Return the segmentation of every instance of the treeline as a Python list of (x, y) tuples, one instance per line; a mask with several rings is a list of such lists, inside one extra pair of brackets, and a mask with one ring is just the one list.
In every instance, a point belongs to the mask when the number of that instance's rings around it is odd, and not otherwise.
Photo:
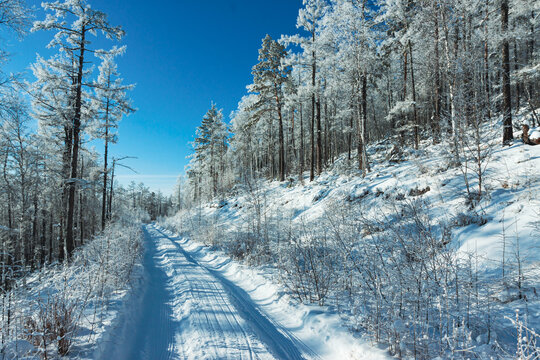
[(540, 120), (535, 112), (540, 105), (538, 94), (539, 63), (538, 44), (539, 2), (516, 0), (362, 0), (304, 0), (296, 23), (301, 33), (274, 39), (266, 35), (259, 51), (259, 62), (252, 67), (253, 83), (248, 86), (249, 92), (239, 103), (238, 109), (232, 114), (229, 133), (223, 123), (223, 117), (213, 104), (197, 133), (194, 156), (189, 166), (188, 177), (193, 199), (214, 197), (221, 190), (227, 190), (239, 183), (247, 184), (255, 178), (304, 180), (303, 175), (307, 170), (311, 181), (341, 155), (345, 153), (365, 175), (371, 168), (365, 145), (382, 141), (393, 144), (397, 152), (405, 146), (418, 148), (420, 141), (447, 142), (458, 163), (467, 133), (476, 131), (475, 144), (485, 141), (478, 129), (487, 121), (493, 121), (505, 144), (510, 144), (519, 125), (513, 119), (518, 111), (524, 108), (533, 114), (529, 125), (540, 125)]
[[(114, 173), (125, 158), (111, 158), (108, 147), (117, 141), (116, 129), (122, 117), (134, 111), (127, 94), (134, 86), (122, 83), (114, 58), (124, 53), (126, 48), (112, 45), (108, 51), (93, 46), (100, 37), (116, 42), (122, 39), (124, 32), (121, 27), (110, 24), (105, 13), (94, 9), (84, 0), (47, 2), (41, 3), (46, 15), (44, 19), (31, 22), (35, 15), (21, 0), (8, 0), (0, 2), (0, 25), (22, 36), (28, 31), (48, 31), (51, 35), (51, 43), (42, 45), (56, 50), (48, 60), (38, 55), (31, 67), (34, 77), (34, 81), (23, 81), (22, 77), (3, 76), (0, 91), (0, 226), (2, 286), (9, 289), (9, 284), (19, 273), (38, 268), (46, 264), (70, 259), (75, 249), (104, 229), (107, 223), (114, 220), (127, 207), (141, 207), (141, 198), (148, 199), (150, 191), (142, 185), (125, 190), (115, 186)], [(104, 143), (103, 153), (98, 153), (89, 146), (89, 141), (100, 140)]]

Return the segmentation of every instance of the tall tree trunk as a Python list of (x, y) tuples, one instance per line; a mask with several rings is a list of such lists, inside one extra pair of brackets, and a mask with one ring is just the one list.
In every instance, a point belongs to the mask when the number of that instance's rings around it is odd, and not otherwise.
[[(534, 23), (535, 15), (534, 11), (531, 11), (530, 26), (530, 39), (528, 48), (530, 56), (530, 60), (531, 66), (534, 59), (535, 37), (535, 32)], [(530, 80), (528, 97), (531, 99), (535, 98), (534, 97), (534, 82)], [(538, 126), (540, 126), (540, 119), (537, 118)]]
[(435, 84), (434, 114), (431, 127), (433, 132), (433, 143), (435, 144), (440, 141), (441, 107), (441, 93), (442, 95), (440, 76), (440, 66), (439, 43), (439, 14), (436, 1), (435, 3), (434, 26), (434, 54), (435, 68), (434, 72), (435, 80), (434, 78)]
[(305, 165), (305, 157), (304, 140), (303, 119), (303, 105), (304, 104), (300, 103), (300, 144), (299, 165), (299, 179), (302, 184), (303, 182), (303, 176)]
[[(406, 47), (403, 53), (403, 88), (402, 99), (403, 101), (407, 101), (407, 93), (408, 71), (408, 50)], [(404, 144), (405, 136), (405, 130), (401, 130), (400, 133), (400, 140), (402, 145)], [(403, 121), (402, 128), (408, 123), (408, 114), (404, 115)]]
[(63, 163), (63, 167), (62, 204), (62, 208), (60, 214), (60, 221), (61, 227), (59, 233), (58, 252), (58, 261), (65, 261), (65, 242), (67, 230), (66, 224), (69, 190), (68, 180), (70, 176), (70, 170), (72, 149), (73, 133), (72, 128), (68, 126), (64, 126), (64, 140)]
[(66, 245), (67, 257), (71, 259), (75, 246), (73, 233), (74, 221), (74, 215), (76, 192), (76, 183), (78, 175), (78, 157), (80, 141), (81, 123), (82, 93), (82, 85), (84, 70), (85, 41), (86, 30), (84, 25), (81, 32), (81, 47), (79, 56), (77, 80), (76, 87), (75, 112), (73, 122), (73, 146), (71, 162), (71, 176), (69, 180), (69, 188), (66, 236)]
[[(287, 158), (286, 164), (290, 161), (291, 163), (294, 158), (296, 160), (298, 157), (298, 149), (296, 143), (295, 135), (296, 119), (295, 120), (296, 113), (296, 109), (292, 108), (291, 111), (291, 125), (289, 129), (289, 133), (290, 141), (291, 142), (290, 147), (287, 148), (286, 155), (286, 160)], [(290, 169), (286, 168), (286, 172), (290, 171)], [(291, 151), (292, 151), (292, 155), (289, 155)], [(292, 169), (292, 164), (291, 167)]]
[(109, 100), (108, 98), (106, 103), (105, 124), (105, 128), (104, 151), (104, 158), (103, 177), (102, 200), (101, 228), (102, 232), (105, 228), (106, 220), (107, 196), (107, 190), (108, 168), (108, 156), (109, 134)]
[(285, 181), (285, 161), (284, 138), (283, 122), (282, 113), (282, 108), (277, 89), (276, 88), (275, 97), (277, 106), (278, 118), (278, 128), (279, 126), (278, 132), (279, 140), (278, 138), (279, 144), (279, 177), (280, 181)]
[[(53, 211), (49, 211), (49, 236), (50, 234), (49, 241), (48, 258), (48, 262), (49, 264), (53, 262), (54, 250), (53, 240), (54, 238), (54, 222)], [(60, 226), (59, 232), (62, 233), (62, 229)], [(59, 234), (58, 238), (60, 239), (61, 237)]]
[(8, 200), (7, 209), (7, 214), (8, 220), (7, 224), (8, 228), (8, 242), (7, 246), (8, 250), (6, 252), (3, 256), (8, 265), (12, 265), (12, 258), (10, 253), (15, 239), (14, 238), (12, 228), (13, 230), (13, 215), (12, 192), (9, 180), (7, 175), (8, 173), (7, 164), (8, 166), (8, 151), (6, 148), (3, 164), (3, 173), (4, 183), (6, 184), (7, 196), (7, 202)]
[(501, 29), (503, 38), (502, 51), (502, 79), (503, 101), (503, 144), (510, 145), (513, 140), (513, 133), (511, 96), (510, 75), (509, 45), (508, 36), (509, 9), (508, 0), (501, 0)]
[(484, 33), (484, 74), (486, 103), (487, 111), (487, 117), (491, 119), (491, 94), (489, 72), (489, 55), (488, 34), (488, 30), (489, 8), (489, 0), (486, 0), (485, 6)]
[(316, 120), (317, 118), (317, 152), (316, 150), (317, 156), (317, 174), (320, 175), (322, 171), (322, 160), (323, 156), (322, 151), (322, 135), (321, 114), (321, 103), (320, 98), (317, 98), (316, 107), (317, 115)]
[[(458, 133), (457, 135), (458, 128), (456, 115), (455, 98), (455, 91), (456, 79), (455, 68), (453, 69), (449, 43), (449, 33), (447, 20), (444, 11), (443, 13), (444, 39), (446, 62), (446, 68), (449, 91), (450, 109), (450, 117), (449, 121), (450, 129), (454, 151), (455, 162), (459, 163), (458, 144)], [(454, 41), (454, 61), (457, 55), (458, 43), (457, 28)]]
[(109, 222), (112, 218), (112, 209), (113, 193), (115, 167), (115, 161), (113, 158), (113, 165), (111, 171), (111, 177), (109, 193), (109, 197), (107, 207), (108, 205), (107, 215), (107, 219)]
[(31, 257), (31, 266), (32, 270), (34, 270), (36, 265), (36, 253), (35, 249), (38, 248), (38, 212), (38, 203), (37, 192), (34, 192), (33, 203), (34, 210), (32, 224), (32, 240), (31, 253), (30, 251)]
[[(83, 217), (84, 211), (84, 198), (83, 191), (79, 191), (79, 209), (78, 213), (79, 219), (79, 246), (82, 246), (84, 242), (84, 215)], [(82, 178), (84, 175), (84, 160), (82, 156), (81, 157), (81, 167), (80, 174)]]
[[(348, 141), (348, 160), (350, 161), (352, 157), (353, 138), (354, 120), (354, 113), (355, 109), (354, 105), (356, 97), (356, 85), (354, 81), (353, 82), (351, 88), (352, 92), (351, 96), (350, 105), (349, 103), (351, 114), (349, 118), (349, 122)], [(394, 127), (392, 124), (392, 128)]]
[(418, 120), (416, 100), (416, 91), (415, 84), (414, 69), (413, 54), (411, 41), (409, 39), (408, 46), (409, 44), (410, 62), (411, 82), (412, 88), (413, 106), (414, 128), (414, 139), (415, 149), (418, 150), (419, 142), (419, 129), (420, 125)]
[(367, 119), (367, 73), (365, 70), (362, 76), (361, 105), (361, 110), (362, 114), (359, 117), (358, 132), (359, 130), (358, 149), (358, 154), (359, 168), (362, 172), (364, 177), (369, 169), (366, 148), (366, 141)]
[(326, 101), (325, 100), (324, 109), (324, 129), (325, 127), (324, 136), (324, 153), (323, 162), (325, 165), (328, 163), (330, 151), (329, 134), (329, 128), (328, 109), (328, 105)]
[(46, 212), (42, 210), (41, 209), (42, 215), (41, 223), (42, 221), (41, 230), (42, 232), (40, 238), (40, 269), (41, 267), (42, 269), (45, 264), (46, 260), (46, 229), (47, 224), (46, 219)]
[[(316, 74), (316, 54), (314, 50), (312, 52), (312, 92), (311, 101), (312, 105), (311, 118), (311, 158), (310, 177), (310, 181), (314, 181), (315, 167), (315, 138), (314, 134), (315, 130), (315, 102), (316, 104), (315, 96)], [(315, 33), (313, 30), (312, 37), (312, 44), (314, 47), (315, 39)]]
[[(516, 74), (519, 69), (519, 60), (517, 42), (515, 38), (513, 42), (514, 60), (514, 70)], [(515, 100), (516, 98), (516, 111), (518, 111), (520, 107), (521, 86), (519, 80), (517, 80), (515, 89), (516, 93)]]

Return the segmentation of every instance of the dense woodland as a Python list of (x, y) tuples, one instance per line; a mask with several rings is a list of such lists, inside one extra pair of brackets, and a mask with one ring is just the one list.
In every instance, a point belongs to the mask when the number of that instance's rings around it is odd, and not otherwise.
[[(127, 235), (136, 237), (138, 224), (129, 224), (130, 232), (120, 236), (126, 213), (139, 214), (141, 208), (152, 221), (180, 209), (176, 219), (161, 220), (172, 229), (227, 251), (230, 256), (258, 265), (273, 265), (284, 288), (299, 301), (336, 306), (352, 328), (368, 335), (376, 342), (387, 344), (391, 354), (401, 357), (481, 358), (483, 350), (501, 354), (515, 338), (498, 341), (495, 334), (508, 328), (500, 319), (509, 300), (527, 305), (534, 273), (520, 257), (519, 239), (512, 246), (503, 224), (502, 242), (514, 258), (510, 261), (503, 257), (501, 278), (480, 272), (477, 253), (460, 254), (451, 246), (453, 229), (473, 224), (480, 226), (489, 221), (478, 208), (487, 197), (486, 169), (494, 148), (514, 145), (513, 134), (524, 126), (540, 126), (540, 75), (539, 26), (540, 0), (304, 0), (297, 19), (298, 34), (262, 38), (258, 61), (252, 68), (253, 80), (228, 122), (216, 103), (211, 105), (196, 133), (190, 163), (173, 199), (133, 183), (125, 189), (115, 183), (115, 173), (130, 157), (111, 157), (110, 150), (118, 140), (118, 122), (136, 110), (128, 95), (133, 86), (124, 83), (115, 60), (127, 51), (120, 43), (125, 31), (83, 0), (66, 0), (42, 3), (46, 17), (38, 20), (23, 0), (4, 0), (0, 2), (0, 31), (23, 37), (28, 31), (49, 32), (52, 57), (37, 56), (30, 78), (0, 72), (0, 256), (2, 297), (7, 336), (12, 335), (10, 320), (14, 280), (52, 263), (75, 264), (84, 278), (87, 257), (92, 259), (100, 283), (104, 284), (112, 258), (104, 266), (100, 254), (111, 249), (110, 237), (117, 237), (115, 259), (134, 249), (122, 276), (125, 285), (138, 258), (138, 240), (128, 244)], [(352, 193), (328, 207), (320, 217), (296, 222), (265, 196), (275, 179), (281, 188), (308, 187), (329, 170), (368, 179), (375, 161), (393, 166), (403, 159), (402, 153), (433, 147), (442, 148), (440, 173), (456, 171), (465, 191), (457, 216), (446, 223), (432, 209), (438, 205), (418, 197), (431, 190), (414, 188), (408, 194)], [(98, 234), (95, 252), (92, 246), (78, 256), (76, 250)], [(219, 209), (237, 213), (234, 224)], [(102, 39), (110, 42), (106, 50), (95, 47)], [(9, 54), (0, 47), (0, 60), (9, 61)], [(327, 195), (318, 193), (311, 204)], [(30, 336), (42, 334), (36, 326)], [(61, 354), (61, 337), (55, 337)], [(90, 146), (103, 146), (98, 153)], [(41, 346), (47, 351), (44, 334)], [(96, 293), (103, 299), (103, 288)]]
[[(534, 110), (540, 106), (538, 93), (539, 63), (538, 45), (540, 3), (528, 0), (386, 0), (346, 1), (305, 0), (297, 20), (298, 34), (284, 35), (279, 39), (264, 37), (259, 53), (259, 62), (252, 67), (253, 81), (232, 116), (230, 128), (225, 127), (223, 117), (214, 104), (203, 120), (194, 143), (195, 152), (188, 171), (191, 200), (214, 198), (239, 184), (246, 184), (257, 178), (304, 181), (303, 173), (308, 170), (310, 182), (345, 152), (364, 174), (371, 169), (365, 146), (382, 142), (394, 144), (396, 153), (405, 146), (418, 147), (420, 142), (447, 143), (458, 164), (463, 149), (488, 141), (488, 137), (501, 136), (501, 144), (511, 144), (514, 131), (522, 127), (512, 119), (521, 108), (532, 112), (529, 126), (540, 124), (540, 119)], [(497, 135), (480, 133), (470, 138), (467, 132), (502, 116), (504, 125), (497, 129)]]
[[(168, 203), (162, 195), (151, 192), (142, 184), (132, 184), (126, 189), (115, 185), (115, 170), (124, 165), (128, 157), (110, 158), (109, 149), (117, 140), (118, 123), (122, 118), (135, 110), (129, 99), (128, 92), (134, 86), (124, 84), (114, 59), (127, 50), (118, 44), (124, 35), (122, 28), (109, 23), (106, 14), (92, 8), (84, 1), (46, 2), (42, 4), (47, 17), (36, 20), (35, 9), (29, 9), (23, 0), (8, 0), (0, 2), (0, 25), (4, 32), (23, 36), (29, 31), (50, 32), (51, 42), (42, 46), (54, 49), (54, 55), (47, 59), (38, 55), (31, 67), (33, 76), (27, 80), (18, 75), (1, 74), (0, 103), (0, 205), (0, 229), (2, 276), (2, 288), (9, 289), (10, 281), (29, 271), (47, 264), (70, 259), (76, 249), (104, 229), (107, 223), (118, 218), (125, 209), (145, 208), (153, 219), (167, 212)], [(97, 49), (93, 44), (100, 37), (110, 39), (110, 49)], [(101, 154), (91, 149), (91, 142), (104, 145)], [(2, 49), (2, 60), (9, 61), (9, 54)]]
[[(481, 227), (493, 219), (485, 214), (493, 211), (488, 172), (507, 161), (493, 156), (523, 140), (512, 138), (525, 126), (540, 127), (540, 102), (539, 1), (523, 0), (331, 0), (304, 0), (297, 19), (298, 34), (283, 35), (280, 39), (263, 38), (257, 63), (252, 67), (253, 79), (227, 126), (221, 111), (213, 104), (197, 130), (193, 154), (185, 179), (180, 180), (176, 199), (185, 209), (167, 224), (190, 238), (218, 247), (234, 257), (253, 264), (274, 267), (283, 286), (300, 301), (334, 306), (352, 328), (387, 346), (398, 358), (490, 358), (515, 354), (518, 359), (538, 358), (537, 335), (529, 335), (521, 323), (518, 338), (496, 338), (508, 335), (508, 309), (523, 306), (528, 319), (535, 318), (528, 309), (536, 295), (526, 293), (537, 286), (538, 263), (525, 263), (520, 242), (524, 233), (516, 224), (527, 215), (517, 214), (509, 230), (505, 224), (505, 208), (491, 214), (503, 228), (492, 236), (490, 248), (503, 247), (502, 260), (483, 259), (474, 248), (462, 252), (454, 234), (467, 226)], [(409, 176), (398, 163), (420, 164), (435, 155), (437, 168), (430, 170), (424, 165), (410, 166), (419, 180), (415, 188), (393, 187), (376, 189), (381, 172), (399, 183)], [(536, 195), (521, 197), (522, 206), (539, 208), (531, 202)], [(494, 272), (480, 270), (482, 261), (491, 262)], [(524, 189), (532, 184), (523, 178), (514, 189)], [(527, 169), (526, 178), (534, 179), (538, 169)], [(437, 178), (428, 186), (418, 188), (428, 177)], [(440, 190), (454, 179), (454, 191)], [(537, 231), (539, 224), (530, 223), (528, 231)], [(537, 243), (528, 251), (537, 254)]]

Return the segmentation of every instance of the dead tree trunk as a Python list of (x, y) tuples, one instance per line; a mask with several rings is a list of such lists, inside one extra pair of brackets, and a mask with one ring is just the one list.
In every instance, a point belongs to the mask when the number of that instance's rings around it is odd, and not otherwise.
[(503, 101), (503, 145), (510, 145), (513, 139), (513, 130), (511, 109), (512, 111), (511, 98), (510, 71), (509, 48), (508, 33), (509, 9), (508, 0), (502, 0), (501, 5), (501, 31), (503, 36), (502, 53), (502, 79)]

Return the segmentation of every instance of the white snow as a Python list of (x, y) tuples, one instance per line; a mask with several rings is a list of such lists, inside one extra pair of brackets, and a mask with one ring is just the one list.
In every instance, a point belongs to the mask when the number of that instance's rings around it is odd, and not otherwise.
[(338, 316), (317, 307), (296, 304), (279, 291), (278, 287), (252, 269), (232, 261), (227, 257), (191, 240), (179, 237), (166, 230), (150, 224), (145, 229), (146, 254), (144, 260), (143, 286), (132, 295), (137, 301), (131, 301), (131, 309), (126, 309), (122, 326), (113, 333), (106, 347), (102, 348), (95, 358), (108, 359), (164, 359), (168, 358), (203, 359), (382, 359), (387, 358), (382, 350), (375, 349), (356, 339), (342, 326)]
[[(1, 352), (4, 359), (25, 359), (60, 358), (58, 351), (58, 339), (65, 338), (69, 343), (69, 351), (66, 357), (80, 359), (91, 359), (97, 343), (99, 349), (107, 340), (125, 306), (131, 287), (140, 277), (140, 268), (137, 264), (139, 256), (140, 230), (136, 216), (129, 214), (131, 220), (122, 224), (118, 223), (106, 228), (105, 232), (97, 236), (76, 252), (70, 263), (47, 265), (42, 269), (22, 278), (2, 297), (9, 310), (9, 316), (0, 317), (0, 327), (3, 339)], [(47, 340), (45, 346), (43, 341), (44, 335)], [(62, 309), (68, 309), (70, 316)], [(61, 328), (66, 331), (60, 333)]]
[[(228, 250), (235, 239), (254, 218), (255, 207), (262, 202), (264, 220), (279, 227), (306, 227), (311, 231), (322, 233), (328, 230), (325, 221), (335, 213), (342, 213), (349, 217), (362, 216), (369, 219), (398, 216), (399, 206), (392, 205), (420, 200), (429, 211), (429, 217), (449, 227), (452, 240), (449, 246), (454, 247), (463, 259), (474, 258), (475, 265), (482, 277), (501, 279), (504, 267), (505, 277), (500, 289), (494, 293), (492, 342), (495, 338), (510, 349), (515, 345), (515, 330), (505, 316), (512, 318), (518, 308), (528, 315), (528, 325), (535, 329), (540, 328), (540, 304), (537, 290), (540, 277), (537, 269), (540, 263), (539, 239), (540, 223), (540, 146), (528, 146), (517, 140), (509, 147), (502, 147), (499, 138), (486, 136), (484, 146), (490, 146), (490, 157), (482, 164), (487, 167), (483, 180), (483, 197), (472, 210), (466, 199), (467, 194), (462, 168), (450, 165), (452, 157), (447, 143), (433, 145), (429, 142), (422, 143), (419, 150), (406, 149), (397, 163), (385, 160), (392, 146), (382, 143), (368, 148), (373, 171), (363, 178), (343, 156), (326, 172), (311, 182), (304, 177), (304, 184), (261, 181), (255, 185), (253, 191), (239, 191), (222, 201), (220, 206), (208, 204), (178, 214), (176, 218), (163, 221), (163, 225), (187, 235), (202, 220), (208, 232), (193, 235), (198, 241)], [(350, 337), (339, 344), (341, 336), (323, 335), (312, 341), (305, 332), (332, 334), (337, 330), (327, 322), (343, 323), (355, 328), (354, 316), (348, 316), (353, 308), (342, 309), (345, 322), (327, 308), (299, 305), (289, 299), (283, 286), (273, 285), (270, 290), (268, 281), (280, 281), (276, 263), (253, 268), (245, 267), (230, 261), (223, 269), (229, 277), (246, 289), (252, 289), (244, 283), (245, 271), (262, 277), (250, 276), (255, 286), (259, 283), (280, 300), (271, 302), (263, 308), (286, 327), (293, 329), (299, 326), (293, 333), (306, 344), (328, 358), (346, 358), (347, 354), (362, 353), (362, 342)], [(522, 266), (526, 302), (518, 299), (515, 284), (518, 261)], [(473, 334), (478, 343), (474, 344), (480, 353), (492, 354), (489, 345), (485, 345), (486, 334)], [(478, 181), (473, 171), (475, 165), (471, 160), (468, 170), (470, 192), (477, 191)], [(293, 309), (304, 313), (305, 318), (290, 315), (285, 309)], [(486, 124), (485, 134), (491, 134), (489, 127), (494, 125)], [(245, 261), (258, 263), (247, 254)], [(260, 299), (257, 290), (251, 297), (255, 300)], [(347, 204), (362, 204), (350, 209)], [(371, 358), (373, 349), (366, 345)], [(314, 318), (308, 314), (321, 313)], [(278, 234), (286, 236), (286, 229)]]

